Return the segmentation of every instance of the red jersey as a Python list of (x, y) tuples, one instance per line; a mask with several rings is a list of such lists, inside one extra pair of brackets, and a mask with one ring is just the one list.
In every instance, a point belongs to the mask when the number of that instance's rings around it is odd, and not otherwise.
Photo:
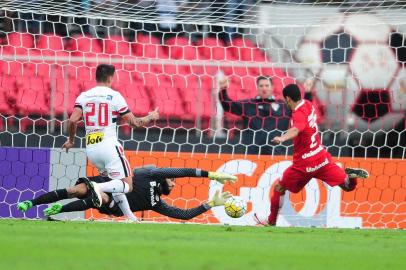
[(317, 113), (312, 103), (306, 100), (302, 100), (292, 112), (291, 127), (295, 127), (299, 130), (299, 134), (293, 140), (294, 149), (293, 158), (293, 166), (304, 168), (305, 166), (307, 172), (311, 172), (318, 169), (317, 166), (324, 166), (326, 158), (330, 159), (330, 156), (321, 144), (320, 136), (319, 136), (317, 124)]

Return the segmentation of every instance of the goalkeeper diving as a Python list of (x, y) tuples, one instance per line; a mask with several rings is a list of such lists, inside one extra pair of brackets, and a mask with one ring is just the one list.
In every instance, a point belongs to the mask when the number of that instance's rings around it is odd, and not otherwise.
[[(175, 186), (175, 179), (183, 177), (205, 177), (223, 184), (227, 182), (233, 183), (237, 180), (236, 176), (224, 173), (214, 172), (191, 168), (157, 168), (152, 165), (133, 169), (133, 190), (126, 195), (131, 211), (128, 213), (123, 213), (119, 206), (121, 200), (114, 200), (112, 193), (97, 192), (93, 189), (97, 187), (97, 183), (102, 183), (112, 180), (107, 177), (99, 176), (78, 179), (75, 186), (51, 191), (31, 200), (21, 202), (16, 206), (20, 211), (24, 212), (36, 205), (47, 204), (70, 198), (76, 198), (80, 199), (64, 205), (57, 203), (45, 209), (44, 214), (48, 217), (61, 213), (67, 212), (82, 211), (92, 208), (98, 209), (100, 213), (118, 217), (123, 216), (132, 221), (138, 221), (132, 212), (151, 210), (168, 217), (184, 220), (189, 220), (211, 209), (212, 207), (224, 205), (225, 201), (232, 196), (230, 192), (225, 192), (221, 193), (218, 191), (206, 202), (194, 208), (187, 209), (183, 209), (172, 206), (165, 202), (161, 197), (163, 195), (169, 195)], [(101, 202), (101, 206), (97, 207)]]

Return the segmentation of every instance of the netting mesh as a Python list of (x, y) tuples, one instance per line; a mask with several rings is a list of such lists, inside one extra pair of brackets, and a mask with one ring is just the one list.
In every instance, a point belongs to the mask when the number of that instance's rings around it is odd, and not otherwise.
[[(66, 120), (79, 93), (94, 86), (95, 67), (100, 63), (113, 63), (117, 69), (113, 87), (125, 97), (132, 111), (140, 116), (159, 106), (162, 117), (152, 125), (133, 131), (127, 125), (119, 123), (119, 138), (129, 155), (132, 166), (154, 163), (160, 166), (180, 166), (201, 167), (208, 170), (223, 170), (243, 174), (238, 185), (225, 188), (249, 200), (249, 214), (241, 220), (230, 220), (218, 209), (193, 221), (251, 223), (250, 214), (268, 208), (270, 187), (281, 174), (293, 150), (290, 142), (275, 148), (268, 141), (285, 130), (290, 116), (271, 104), (257, 104), (252, 116), (247, 110), (239, 113), (222, 105), (218, 92), (218, 81), (226, 77), (229, 82), (227, 92), (230, 98), (243, 104), (256, 104), (258, 76), (263, 75), (272, 78), (273, 96), (280, 100), (282, 87), (293, 82), (298, 82), (304, 92), (309, 92), (319, 113), (322, 140), (327, 149), (343, 163), (371, 169), (371, 180), (361, 184), (355, 192), (343, 195), (335, 189), (326, 188), (319, 182), (314, 181), (301, 193), (287, 197), (283, 212), (282, 225), (405, 227), (406, 174), (404, 170), (405, 147), (406, 61), (405, 24), (400, 21), (405, 14), (403, 1), (347, 1), (340, 2), (276, 1), (261, 4), (251, 1), (216, 3), (205, 1), (106, 1), (34, 1), (6, 1), (0, 12), (1, 34), (0, 61), (0, 112), (1, 166), (0, 208), (2, 217), (22, 216), (15, 210), (15, 203), (38, 192), (71, 186), (77, 177), (95, 173), (87, 163), (82, 151), (85, 146), (83, 124), (80, 128), (75, 146), (82, 148), (67, 156), (56, 150), (50, 150), (49, 157), (39, 164), (23, 156), (37, 153), (30, 147), (59, 148), (66, 140)], [(191, 207), (203, 202), (216, 187), (202, 179), (183, 179), (169, 200), (178, 206)], [(49, 168), (48, 177), (34, 181), (40, 167)], [(41, 217), (42, 212), (36, 209), (27, 217)], [(145, 218), (159, 218), (151, 213), (142, 213)], [(93, 212), (78, 217), (94, 217), (99, 215)], [(313, 79), (312, 84), (304, 81), (309, 78)], [(291, 17), (292, 9), (298, 14)]]

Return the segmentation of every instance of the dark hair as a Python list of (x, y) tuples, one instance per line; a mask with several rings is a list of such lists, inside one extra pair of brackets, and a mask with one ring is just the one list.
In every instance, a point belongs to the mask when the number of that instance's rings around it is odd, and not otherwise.
[(298, 85), (294, 84), (290, 84), (283, 88), (283, 95), (285, 99), (288, 97), (289, 97), (295, 102), (301, 100), (301, 93), (299, 88)]
[(96, 82), (101, 83), (107, 82), (108, 78), (109, 77), (113, 76), (115, 72), (115, 68), (113, 65), (101, 64), (97, 66), (96, 73)]
[(273, 84), (273, 83), (271, 78), (266, 76), (259, 76), (258, 78), (257, 76), (256, 83), (258, 86), (259, 82), (259, 81), (263, 80), (267, 80), (271, 83), (269, 84)]

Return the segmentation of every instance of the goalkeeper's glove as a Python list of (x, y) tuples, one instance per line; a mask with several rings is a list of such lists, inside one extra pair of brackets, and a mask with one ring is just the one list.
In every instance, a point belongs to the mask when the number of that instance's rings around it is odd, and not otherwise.
[(208, 178), (212, 180), (214, 180), (222, 184), (224, 184), (225, 181), (232, 183), (236, 182), (237, 178), (236, 176), (230, 174), (217, 172), (209, 172), (208, 174)]
[(221, 194), (219, 190), (217, 190), (211, 199), (208, 201), (208, 205), (211, 207), (224, 205), (228, 198), (232, 197), (232, 194), (229, 192), (227, 191), (222, 193)]

